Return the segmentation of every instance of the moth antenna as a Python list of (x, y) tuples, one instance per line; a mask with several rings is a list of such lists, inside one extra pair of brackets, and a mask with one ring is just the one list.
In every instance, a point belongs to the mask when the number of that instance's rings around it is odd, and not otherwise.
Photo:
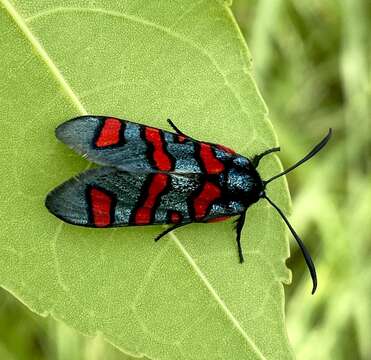
[(255, 168), (257, 168), (261, 159), (267, 155), (272, 153), (275, 152), (280, 151), (280, 147), (274, 147), (276, 148), (272, 148), (265, 151), (264, 152), (257, 155), (252, 159), (252, 163)]
[(265, 195), (264, 197), (276, 210), (280, 215), (288, 227), (298, 244), (300, 248), (311, 276), (313, 285), (312, 290), (312, 294), (314, 294), (316, 290), (317, 286), (317, 278), (315, 266), (309, 253), (304, 244), (293, 228), (284, 214), (280, 208), (271, 200)]
[(187, 135), (186, 135), (180, 130), (179, 129), (174, 123), (171, 119), (168, 118), (167, 120), (169, 124), (173, 129), (177, 133), (180, 135), (187, 137)]
[(265, 181), (263, 181), (264, 186), (265, 186), (272, 181), (290, 172), (299, 166), (307, 161), (311, 158), (316, 154), (326, 145), (330, 138), (332, 133), (332, 129), (330, 128), (327, 135), (303, 158), (293, 165), (287, 169), (280, 173)]

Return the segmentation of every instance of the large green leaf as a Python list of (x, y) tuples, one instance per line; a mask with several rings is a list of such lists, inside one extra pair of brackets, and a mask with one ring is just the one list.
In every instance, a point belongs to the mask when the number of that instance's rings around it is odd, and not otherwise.
[[(282, 282), (289, 281), (289, 273), (284, 263), (288, 253), (283, 224), (273, 209), (263, 202), (250, 209), (243, 236), (246, 263), (239, 265), (231, 222), (189, 226), (155, 244), (153, 238), (162, 229), (156, 226), (113, 230), (86, 229), (64, 224), (46, 211), (43, 200), (48, 190), (87, 167), (87, 163), (54, 139), (54, 126), (69, 118), (86, 113), (109, 114), (164, 128), (168, 116), (186, 133), (198, 138), (225, 144), (248, 156), (276, 144), (276, 140), (262, 100), (251, 77), (250, 56), (227, 3), (222, 1), (164, 0), (158, 1), (0, 0), (0, 40), (1, 191), (0, 279), (3, 286), (38, 314), (54, 316), (86, 334), (102, 333), (107, 340), (133, 356), (145, 355), (157, 359), (275, 359), (291, 358), (284, 322), (284, 300)], [(287, 189), (282, 179), (269, 187), (270, 194), (284, 209), (288, 207)], [(264, 178), (280, 170), (277, 158), (271, 157), (264, 160), (260, 170)]]

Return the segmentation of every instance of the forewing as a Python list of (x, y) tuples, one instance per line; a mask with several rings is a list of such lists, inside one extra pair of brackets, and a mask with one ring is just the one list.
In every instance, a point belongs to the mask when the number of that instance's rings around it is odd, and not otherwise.
[(89, 115), (72, 119), (58, 126), (56, 130), (57, 138), (79, 153), (96, 163), (103, 165), (115, 167), (121, 170), (146, 173), (151, 172), (186, 174), (216, 174), (222, 172), (225, 167), (225, 163), (235, 156), (233, 151), (222, 146), (197, 141), (193, 139), (159, 129), (116, 118), (101, 116), (93, 116)]
[(46, 207), (56, 216), (66, 222), (77, 225), (92, 227), (109, 227), (137, 225), (184, 223), (206, 221), (221, 217), (236, 215), (240, 210), (230, 204), (223, 196), (222, 189), (218, 183), (198, 174), (184, 175), (160, 173), (133, 173), (122, 171), (112, 167), (102, 167), (95, 169), (89, 170), (65, 182), (49, 193), (46, 199)]

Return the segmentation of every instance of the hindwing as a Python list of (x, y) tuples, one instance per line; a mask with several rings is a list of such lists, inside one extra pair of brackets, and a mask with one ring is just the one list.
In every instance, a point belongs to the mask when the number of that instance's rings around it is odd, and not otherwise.
[(78, 225), (92, 227), (110, 227), (134, 225), (164, 224), (198, 222), (203, 222), (239, 214), (242, 210), (231, 203), (223, 195), (223, 190), (220, 184), (212, 177), (198, 174), (182, 175), (171, 173), (134, 173), (122, 171), (112, 167), (101, 167), (89, 170), (65, 182), (49, 193), (46, 199), (46, 206), (52, 213), (66, 222)]

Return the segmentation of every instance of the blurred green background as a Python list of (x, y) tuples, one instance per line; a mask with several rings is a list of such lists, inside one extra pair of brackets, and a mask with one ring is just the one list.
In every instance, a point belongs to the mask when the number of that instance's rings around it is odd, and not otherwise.
[[(259, 88), (270, 110), (270, 117), (278, 134), (282, 150), (280, 156), (286, 167), (304, 155), (326, 132), (329, 127), (334, 128), (334, 136), (327, 148), (312, 161), (288, 176), (293, 203), (292, 222), (310, 250), (319, 274), (319, 289), (315, 296), (310, 296), (310, 279), (298, 248), (292, 240), (291, 255), (287, 265), (293, 270), (293, 284), (285, 288), (288, 333), (298, 359), (371, 359), (371, 247), (371, 149), (370, 116), (371, 0), (234, 0), (233, 10), (248, 43), (254, 60), (254, 69)], [(99, 338), (92, 339), (81, 336), (62, 324), (36, 316), (3, 290), (0, 290), (0, 359), (57, 359), (121, 360), (130, 359)]]

